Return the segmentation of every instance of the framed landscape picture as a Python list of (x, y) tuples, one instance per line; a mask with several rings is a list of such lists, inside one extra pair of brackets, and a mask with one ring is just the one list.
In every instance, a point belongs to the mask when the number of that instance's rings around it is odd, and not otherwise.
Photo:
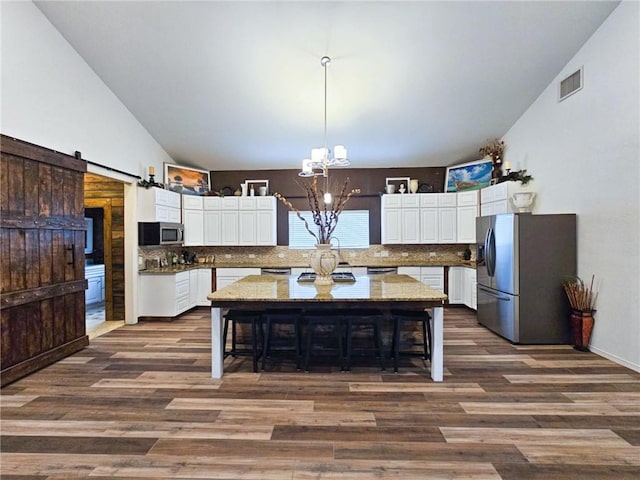
[(477, 190), (489, 186), (491, 181), (493, 162), (489, 157), (484, 159), (453, 166), (447, 167), (444, 192), (457, 192), (467, 190)]
[(203, 195), (210, 190), (210, 175), (209, 171), (175, 165), (164, 163), (164, 182), (168, 189), (182, 194)]

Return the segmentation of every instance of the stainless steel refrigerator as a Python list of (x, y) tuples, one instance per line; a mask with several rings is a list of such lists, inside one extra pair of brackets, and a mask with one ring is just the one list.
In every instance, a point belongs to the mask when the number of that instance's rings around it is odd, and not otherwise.
[(514, 343), (527, 344), (563, 344), (570, 342), (569, 306), (562, 285), (565, 280), (576, 274), (576, 216), (571, 214), (535, 215), (528, 213), (515, 213), (480, 217), (476, 218), (477, 276), (477, 316), (479, 323)]

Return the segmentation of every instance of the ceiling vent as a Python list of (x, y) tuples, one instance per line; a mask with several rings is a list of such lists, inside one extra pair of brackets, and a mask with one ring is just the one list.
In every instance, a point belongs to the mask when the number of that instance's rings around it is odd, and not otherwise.
[(579, 69), (562, 80), (560, 81), (559, 88), (559, 100), (560, 102), (583, 88), (583, 66)]

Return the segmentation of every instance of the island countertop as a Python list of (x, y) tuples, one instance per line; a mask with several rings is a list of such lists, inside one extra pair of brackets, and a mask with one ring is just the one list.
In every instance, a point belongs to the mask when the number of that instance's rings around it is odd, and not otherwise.
[(212, 378), (221, 378), (224, 372), (223, 325), (223, 309), (232, 308), (266, 310), (270, 308), (287, 309), (321, 309), (330, 312), (336, 309), (361, 309), (374, 308), (391, 313), (393, 309), (431, 310), (431, 353), (430, 363), (432, 380), (443, 381), (443, 304), (448, 296), (407, 275), (397, 274), (386, 275), (375, 275), (355, 276), (355, 281), (347, 282), (338, 282), (325, 286), (318, 286), (313, 283), (299, 282), (297, 276), (263, 275), (250, 275), (206, 296), (211, 301), (212, 339)]
[(313, 283), (298, 282), (296, 276), (265, 275), (250, 275), (218, 291), (211, 293), (207, 297), (214, 305), (223, 304), (227, 301), (234, 302), (241, 300), (245, 302), (300, 302), (311, 299), (315, 302), (359, 302), (363, 300), (370, 302), (425, 302), (442, 303), (447, 299), (447, 295), (424, 284), (407, 275), (388, 274), (390, 275), (355, 276), (355, 282), (337, 282), (328, 286), (317, 286)]

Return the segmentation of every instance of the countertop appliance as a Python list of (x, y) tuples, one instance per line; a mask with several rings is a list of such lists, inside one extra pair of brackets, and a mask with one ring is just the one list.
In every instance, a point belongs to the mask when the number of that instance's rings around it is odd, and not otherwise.
[(511, 213), (476, 218), (477, 278), (477, 317), (479, 323), (514, 343), (529, 344), (564, 344), (570, 341), (569, 306), (562, 285), (567, 278), (576, 275), (577, 256), (576, 249), (576, 215), (570, 214), (534, 215), (527, 213)]
[(154, 222), (138, 222), (138, 245), (142, 246), (153, 245), (183, 245), (183, 240), (184, 226), (180, 223)]

